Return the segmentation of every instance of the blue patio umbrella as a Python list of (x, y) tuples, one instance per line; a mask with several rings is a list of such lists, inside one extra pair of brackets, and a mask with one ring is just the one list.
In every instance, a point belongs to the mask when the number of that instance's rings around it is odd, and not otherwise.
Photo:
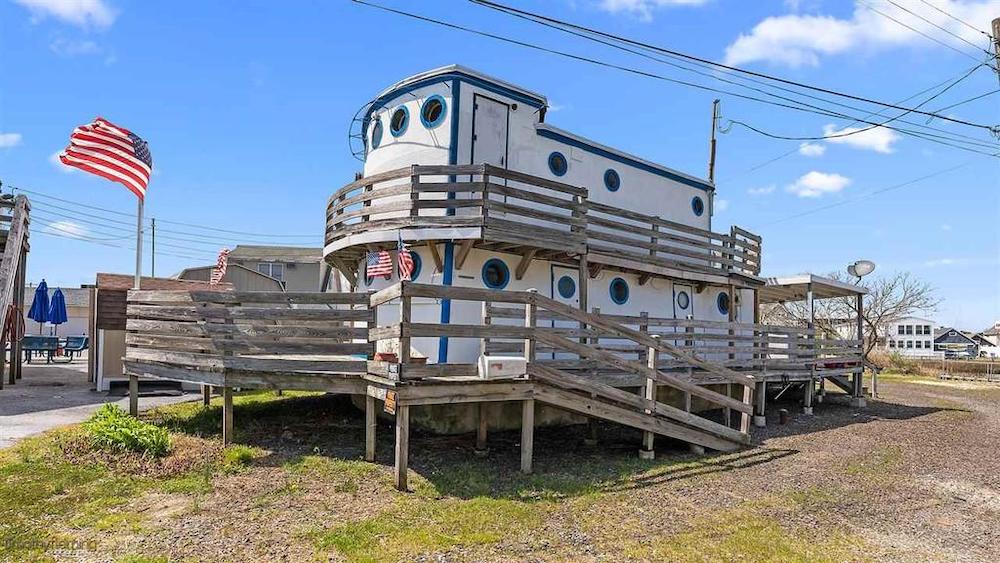
[(61, 290), (61, 288), (57, 288), (52, 295), (48, 316), (48, 322), (56, 326), (54, 333), (57, 334), (58, 329), (58, 325), (67, 322), (67, 312), (64, 294)]
[[(31, 319), (41, 324), (47, 322), (49, 317), (49, 307), (48, 286), (44, 279), (36, 288), (32, 304), (27, 316)], [(41, 325), (39, 333), (41, 335)]]

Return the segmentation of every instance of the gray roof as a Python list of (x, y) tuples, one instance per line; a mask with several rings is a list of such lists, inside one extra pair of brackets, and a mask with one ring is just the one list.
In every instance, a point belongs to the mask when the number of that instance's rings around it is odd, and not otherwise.
[(319, 263), (322, 259), (322, 248), (281, 246), (243, 245), (237, 245), (229, 254), (230, 259), (241, 260), (250, 260), (276, 262), (305, 263)]

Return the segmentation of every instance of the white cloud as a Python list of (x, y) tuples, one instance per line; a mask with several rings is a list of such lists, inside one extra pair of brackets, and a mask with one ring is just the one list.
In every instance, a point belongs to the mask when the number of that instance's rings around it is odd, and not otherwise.
[(48, 161), (61, 172), (68, 174), (76, 171), (77, 169), (65, 165), (60, 161), (59, 156), (62, 152), (61, 150), (54, 153), (49, 156)]
[(654, 11), (661, 8), (677, 6), (699, 6), (708, 2), (708, 0), (601, 0), (598, 6), (602, 9), (613, 14), (625, 13), (644, 21), (651, 21)]
[(800, 155), (811, 157), (818, 157), (824, 154), (826, 150), (825, 146), (820, 144), (804, 142), (800, 144), (798, 151)]
[(10, 148), (16, 146), (20, 144), (22, 140), (22, 135), (19, 133), (0, 133), (0, 148)]
[[(790, 14), (765, 18), (749, 32), (740, 35), (725, 51), (725, 63), (732, 65), (761, 61), (794, 67), (819, 65), (821, 57), (867, 49), (871, 50), (913, 45), (920, 45), (936, 48), (940, 47), (908, 29), (876, 13), (859, 0), (850, 18), (845, 19), (824, 15), (806, 15)], [(989, 29), (991, 20), (1000, 10), (1000, 0), (935, 0), (935, 6), (982, 29)], [(940, 26), (976, 44), (982, 43), (982, 35), (935, 10), (925, 9), (920, 12), (922, 16)], [(873, 5), (880, 11), (920, 31), (937, 36), (943, 32), (886, 2), (876, 1)], [(963, 44), (954, 39), (958, 46)]]
[(49, 46), (50, 50), (56, 54), (63, 57), (71, 57), (97, 54), (101, 52), (101, 48), (94, 41), (88, 40), (77, 41), (59, 37), (52, 41)]
[(113, 24), (117, 16), (117, 12), (110, 7), (105, 0), (13, 0), (18, 4), (22, 5), (30, 11), (34, 20), (38, 21), (46, 17), (53, 17), (59, 20), (84, 28), (107, 28)]
[(56, 221), (45, 226), (42, 231), (46, 233), (67, 237), (79, 239), (86, 237), (89, 231), (82, 225), (69, 221)]
[(772, 184), (772, 185), (748, 189), (748, 194), (754, 196), (759, 196), (768, 195), (776, 191), (776, 186)]
[(940, 230), (947, 232), (952, 230), (952, 226), (949, 224), (942, 224), (940, 228), (942, 229)]
[(714, 207), (714, 211), (719, 212), (723, 212), (729, 209), (730, 201), (725, 199), (715, 199), (713, 203)]
[(825, 173), (816, 171), (812, 171), (798, 178), (793, 184), (786, 187), (787, 191), (803, 198), (813, 198), (820, 197), (826, 194), (835, 193), (839, 192), (848, 186), (851, 182), (850, 178), (834, 173)]
[(930, 268), (952, 266), (973, 266), (994, 265), (1000, 262), (997, 258), (971, 257), (945, 257), (942, 258), (926, 260), (923, 265)]
[[(845, 144), (855, 148), (887, 154), (894, 152), (892, 145), (901, 138), (899, 134), (884, 127), (868, 128), (871, 126), (859, 127), (848, 127), (838, 130), (835, 125), (827, 125), (823, 127), (824, 136), (829, 137), (825, 140), (830, 143)], [(832, 135), (842, 135), (838, 137), (830, 137)], [(857, 131), (861, 132), (850, 134)]]

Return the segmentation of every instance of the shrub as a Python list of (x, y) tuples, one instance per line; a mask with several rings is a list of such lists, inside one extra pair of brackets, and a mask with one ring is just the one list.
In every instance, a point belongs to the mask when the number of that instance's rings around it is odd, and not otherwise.
[(226, 470), (231, 471), (236, 471), (249, 465), (255, 456), (255, 449), (245, 445), (234, 445), (226, 448), (223, 453), (223, 465)]
[(103, 449), (138, 452), (158, 457), (165, 455), (170, 448), (170, 439), (167, 431), (160, 427), (139, 420), (131, 416), (115, 404), (104, 404), (84, 425), (94, 446)]

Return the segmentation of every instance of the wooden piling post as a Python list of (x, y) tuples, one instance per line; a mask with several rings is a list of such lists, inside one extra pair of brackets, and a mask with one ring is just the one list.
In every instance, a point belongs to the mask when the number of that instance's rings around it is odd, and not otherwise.
[(477, 411), (478, 419), (477, 431), (475, 448), (477, 452), (485, 452), (487, 449), (488, 425), (488, 420), (486, 411), (488, 404), (486, 403), (479, 403)]
[(403, 491), (408, 491), (407, 481), (408, 463), (409, 427), (409, 405), (397, 405), (396, 410), (395, 443), (395, 485), (398, 490)]
[[(643, 397), (646, 401), (645, 413), (651, 415), (655, 414), (656, 384), (655, 379), (647, 376), (643, 390)], [(644, 431), (642, 436), (642, 447), (639, 452), (640, 459), (646, 459), (650, 460), (655, 458), (655, 451), (654, 447), (655, 433), (648, 431)], [(659, 351), (657, 347), (651, 346), (647, 348), (646, 355), (647, 366), (655, 371), (658, 367)], [(653, 334), (650, 338), (659, 339), (661, 336)]]
[(138, 377), (133, 374), (129, 374), (129, 411), (131, 416), (138, 417), (139, 412), (138, 401)]
[(765, 427), (766, 425), (766, 381), (760, 381), (757, 385), (756, 391), (755, 412), (753, 423), (758, 427)]
[(371, 462), (375, 462), (376, 452), (376, 423), (377, 419), (376, 404), (376, 400), (373, 396), (367, 395), (365, 405), (365, 460)]
[(212, 392), (212, 386), (208, 385), (201, 385), (202, 397), (202, 401), (204, 406), (209, 406), (210, 404)]
[(226, 386), (222, 388), (223, 407), (222, 420), (222, 427), (223, 445), (230, 445), (233, 441), (233, 402), (232, 387)]
[(527, 399), (522, 402), (521, 454), (521, 472), (527, 474), (532, 473), (533, 453), (534, 425), (534, 411), (535, 403), (534, 399)]

